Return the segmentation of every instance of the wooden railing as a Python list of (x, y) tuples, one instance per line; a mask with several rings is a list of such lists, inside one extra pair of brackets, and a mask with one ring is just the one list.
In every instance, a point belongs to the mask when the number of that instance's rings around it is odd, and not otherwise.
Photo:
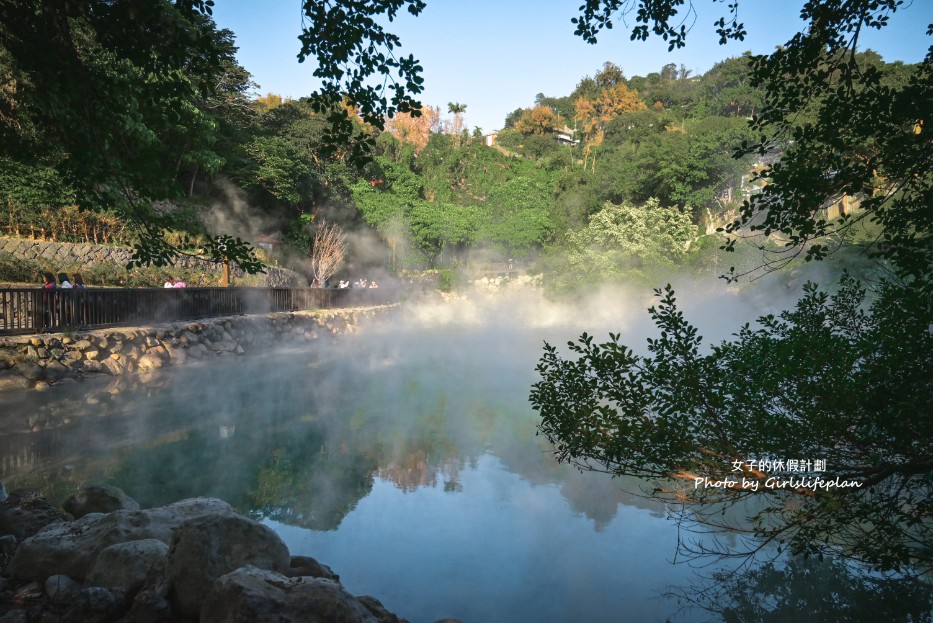
[(393, 288), (360, 289), (280, 288), (139, 288), (125, 289), (95, 288), (73, 289), (42, 289), (10, 288), (0, 290), (0, 335), (62, 331), (130, 324), (148, 324), (222, 316), (386, 304), (398, 301), (400, 292)]

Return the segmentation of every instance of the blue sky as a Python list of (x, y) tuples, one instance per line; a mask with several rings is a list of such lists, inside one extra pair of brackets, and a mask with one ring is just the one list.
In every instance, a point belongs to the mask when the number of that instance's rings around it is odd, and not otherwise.
[[(749, 34), (745, 41), (720, 46), (712, 23), (727, 12), (723, 0), (694, 0), (698, 13), (684, 49), (668, 53), (665, 43), (655, 37), (647, 42), (630, 42), (630, 29), (618, 21), (612, 31), (604, 31), (594, 46), (573, 35), (572, 19), (581, 0), (427, 0), (427, 8), (417, 19), (404, 13), (388, 29), (401, 37), (404, 53), (416, 56), (424, 68), (425, 90), (421, 97), (424, 104), (439, 106), (445, 114), (449, 101), (467, 104), (465, 122), (470, 129), (477, 125), (487, 132), (500, 128), (508, 111), (532, 105), (537, 92), (550, 96), (568, 95), (583, 76), (594, 74), (606, 60), (618, 64), (628, 77), (658, 71), (665, 63), (683, 64), (696, 74), (702, 74), (720, 60), (748, 51), (763, 53), (786, 41), (802, 27), (798, 15), (802, 0), (741, 0), (740, 18)], [(261, 94), (272, 92), (294, 98), (309, 94), (315, 87), (313, 58), (300, 65), (297, 61), (301, 20), (301, 0), (217, 0), (213, 16), (218, 25), (237, 33), (238, 60), (252, 74)], [(928, 24), (933, 23), (933, 0), (915, 0), (897, 13), (888, 28), (863, 34), (861, 49), (876, 49), (886, 60), (921, 61), (932, 41), (925, 34)]]

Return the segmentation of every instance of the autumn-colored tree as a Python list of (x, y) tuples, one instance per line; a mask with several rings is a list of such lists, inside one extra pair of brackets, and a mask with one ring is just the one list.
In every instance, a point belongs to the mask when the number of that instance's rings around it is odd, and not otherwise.
[(582, 125), (581, 129), (587, 137), (594, 135), (605, 127), (608, 122), (621, 113), (643, 110), (647, 107), (640, 99), (637, 91), (628, 88), (625, 84), (621, 83), (604, 89), (594, 98), (581, 97), (575, 101), (576, 113), (576, 118)]
[(518, 121), (514, 125), (515, 129), (525, 134), (549, 135), (559, 128), (559, 124), (558, 117), (550, 106), (539, 105), (531, 109), (525, 109)]
[(413, 145), (416, 153), (420, 153), (427, 144), (432, 131), (438, 131), (440, 123), (441, 112), (439, 107), (431, 107), (427, 106), (422, 108), (420, 116), (413, 116), (408, 113), (397, 115), (386, 123), (387, 130), (402, 142)]
[(256, 107), (263, 113), (268, 112), (284, 104), (293, 101), (289, 98), (283, 98), (282, 96), (270, 92), (263, 96), (257, 97), (255, 101)]
[[(637, 91), (629, 88), (623, 81), (601, 90), (597, 96), (592, 98), (582, 97), (575, 100), (576, 114), (576, 119), (580, 124), (579, 128), (582, 132), (587, 143), (584, 149), (584, 169), (587, 165), (587, 158), (595, 147), (602, 144), (604, 136), (604, 128), (611, 120), (620, 114), (646, 109), (646, 105), (640, 99)], [(593, 154), (593, 166), (595, 170), (595, 154)]]

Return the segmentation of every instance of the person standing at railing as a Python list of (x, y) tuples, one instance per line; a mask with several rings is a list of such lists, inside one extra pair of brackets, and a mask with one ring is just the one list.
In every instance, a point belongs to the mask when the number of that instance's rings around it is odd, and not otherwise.
[(55, 278), (51, 272), (44, 272), (42, 275), (43, 285), (42, 287), (43, 291), (36, 301), (34, 327), (38, 332), (43, 330), (50, 326), (52, 314), (51, 311), (52, 293), (48, 291), (56, 289)]
[[(73, 324), (75, 315), (73, 308), (74, 302), (70, 292), (66, 293), (62, 292), (57, 297), (57, 306), (59, 323), (64, 326), (69, 326)], [(59, 288), (63, 290), (72, 290), (73, 286), (66, 273), (59, 273), (58, 277), (59, 281)]]
[(166, 288), (174, 288), (176, 283), (176, 281), (175, 277), (171, 276), (170, 276), (166, 282), (165, 282), (163, 287)]

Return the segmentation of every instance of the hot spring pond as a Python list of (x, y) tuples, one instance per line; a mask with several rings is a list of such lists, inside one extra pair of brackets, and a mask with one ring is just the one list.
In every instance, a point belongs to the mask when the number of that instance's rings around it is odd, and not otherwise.
[(543, 337), (562, 342), (576, 334), (567, 331), (516, 331), (509, 323), (455, 326), (442, 323), (390, 324), (340, 339), (335, 347), (219, 360), (214, 364), (173, 369), (148, 377), (101, 378), (54, 387), (46, 391), (0, 395), (0, 477), (9, 489), (31, 485), (59, 504), (79, 485), (102, 482), (119, 486), (146, 508), (194, 496), (216, 496), (273, 528), (295, 554), (310, 555), (331, 566), (351, 593), (377, 596), (389, 610), (416, 623), (454, 616), (468, 623), (512, 622), (718, 620), (716, 615), (697, 609), (684, 611), (664, 593), (697, 582), (697, 569), (674, 563), (678, 527), (665, 517), (665, 508), (638, 496), (640, 482), (578, 471), (555, 463), (545, 440), (536, 435), (536, 419), (527, 399)]

